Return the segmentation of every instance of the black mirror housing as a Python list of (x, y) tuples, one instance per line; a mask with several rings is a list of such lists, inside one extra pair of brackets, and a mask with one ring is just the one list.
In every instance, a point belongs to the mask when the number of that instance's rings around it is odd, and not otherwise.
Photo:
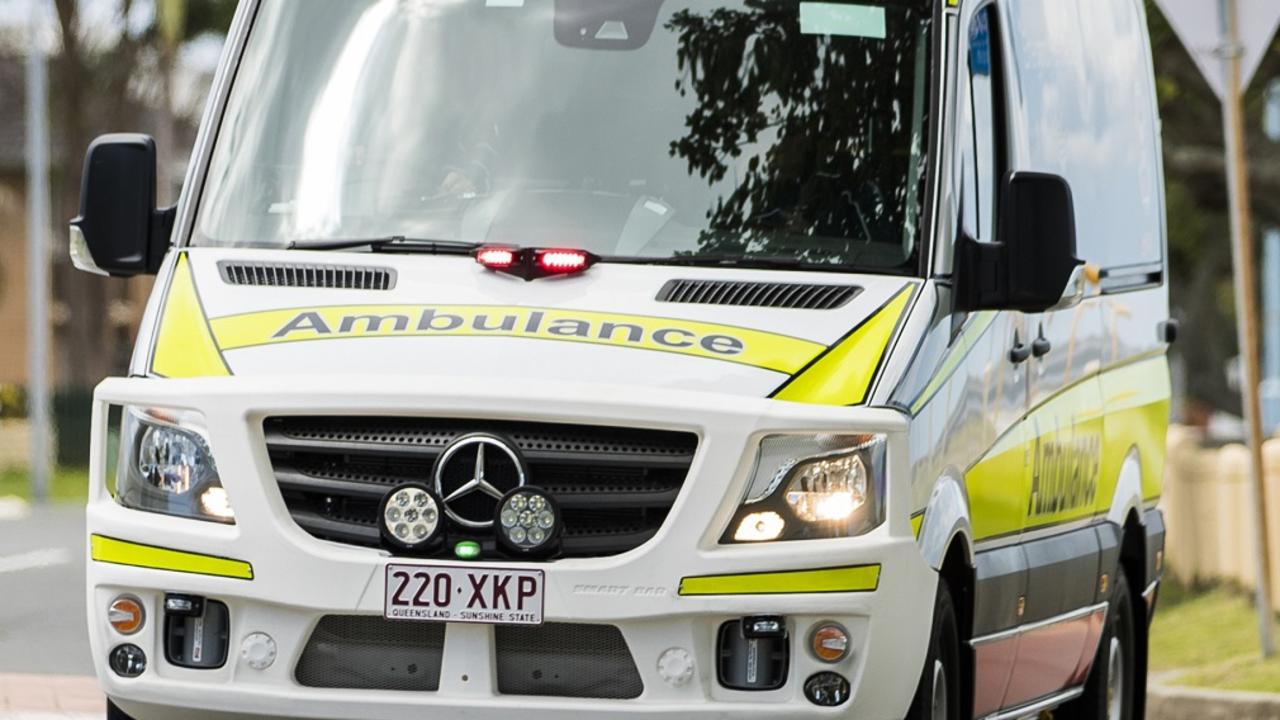
[(71, 256), (77, 267), (86, 271), (115, 276), (129, 276), (157, 273), (167, 250), (175, 216), (174, 208), (156, 209), (157, 163), (155, 142), (151, 137), (139, 134), (113, 134), (99, 137), (88, 148), (82, 182), (80, 215), (71, 222)]
[(961, 311), (1010, 310), (1031, 313), (1043, 312), (1059, 304), (1077, 267), (1084, 263), (1076, 257), (1077, 241), (1073, 197), (1068, 181), (1059, 176), (1039, 173), (1015, 172), (1007, 176), (1003, 189), (997, 242), (984, 243), (964, 235), (957, 241), (955, 264), (956, 308)]

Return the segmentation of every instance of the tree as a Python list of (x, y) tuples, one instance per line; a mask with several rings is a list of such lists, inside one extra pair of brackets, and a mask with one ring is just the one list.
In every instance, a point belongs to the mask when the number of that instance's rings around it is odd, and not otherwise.
[[(140, 4), (134, 0), (120, 0), (114, 28), (85, 27), (82, 13), (84, 0), (53, 0), (62, 44), (51, 65), (52, 140), (55, 151), (52, 168), (54, 228), (61, 227), (78, 212), (83, 157), (90, 141), (99, 134), (122, 131), (156, 132), (157, 112), (137, 88), (157, 85), (166, 75), (174, 54), (164, 52), (160, 28), (155, 18), (173, 16), (152, 12), (153, 21), (138, 29), (134, 23)], [(63, 386), (88, 388), (107, 375), (125, 370), (133, 342), (132, 329), (112, 322), (109, 314), (130, 296), (129, 285), (75, 271), (65, 251), (58, 252), (53, 271), (53, 292), (58, 304), (55, 315), (61, 320), (56, 329), (58, 376)], [(235, 0), (181, 0), (186, 6), (178, 37), (185, 40), (207, 32), (225, 33), (235, 8)]]

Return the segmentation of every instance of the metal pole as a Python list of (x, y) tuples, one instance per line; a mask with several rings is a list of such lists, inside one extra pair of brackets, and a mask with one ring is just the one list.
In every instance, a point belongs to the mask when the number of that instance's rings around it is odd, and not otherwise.
[(30, 465), (32, 494), (35, 502), (43, 502), (47, 497), (52, 468), (51, 436), (48, 379), (49, 309), (48, 230), (50, 217), (49, 190), (49, 158), (47, 114), (47, 61), (45, 55), (45, 0), (35, 0), (31, 4), (26, 82), (27, 203), (28, 369), (28, 419), (31, 429)]
[(1249, 192), (1242, 96), (1242, 79), (1238, 0), (1220, 0), (1223, 9), (1226, 88), (1223, 106), (1231, 212), (1232, 240), (1238, 339), (1242, 360), (1242, 377), (1241, 392), (1251, 464), (1256, 552), (1256, 597), (1261, 652), (1265, 659), (1276, 654), (1272, 622), (1270, 554), (1265, 481), (1262, 456), (1261, 409), (1259, 399), (1260, 379), (1256, 273), (1254, 265), (1253, 238)]

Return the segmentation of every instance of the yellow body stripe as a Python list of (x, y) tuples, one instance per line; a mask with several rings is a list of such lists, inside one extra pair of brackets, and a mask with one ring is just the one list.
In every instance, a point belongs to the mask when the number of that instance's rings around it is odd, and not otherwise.
[(982, 540), (1013, 535), (1031, 528), (1046, 527), (1081, 520), (1108, 512), (1123, 463), (1131, 449), (1137, 448), (1142, 464), (1143, 499), (1158, 497), (1163, 475), (1164, 448), (1171, 390), (1166, 357), (1162, 355), (1107, 370), (1084, 380), (1047, 399), (1016, 424), (965, 474), (975, 540)]
[(211, 321), (215, 339), (223, 350), (296, 342), (379, 337), (508, 337), (576, 342), (617, 347), (662, 351), (737, 363), (789, 374), (794, 373), (825, 349), (822, 344), (794, 337), (739, 327), (677, 319), (577, 310), (512, 306), (452, 305), (369, 305), (281, 309), (217, 318)]
[(162, 311), (151, 367), (153, 373), (170, 378), (220, 377), (231, 375), (215, 342), (200, 303), (187, 255), (183, 254), (178, 258)]
[(912, 529), (914, 537), (919, 538), (925, 515), (923, 511), (911, 518)]
[(914, 286), (908, 285), (846, 338), (835, 346), (803, 372), (796, 376), (773, 396), (779, 400), (814, 404), (848, 406), (864, 403), (870, 387), (886, 353), (889, 345), (914, 293)]
[(681, 596), (791, 594), (851, 592), (868, 592), (877, 590), (880, 572), (880, 564), (849, 567), (813, 570), (727, 575), (687, 577), (681, 580), (679, 591)]
[(251, 563), (207, 555), (163, 548), (120, 540), (95, 534), (91, 536), (91, 556), (94, 561), (160, 570), (250, 580), (254, 577)]

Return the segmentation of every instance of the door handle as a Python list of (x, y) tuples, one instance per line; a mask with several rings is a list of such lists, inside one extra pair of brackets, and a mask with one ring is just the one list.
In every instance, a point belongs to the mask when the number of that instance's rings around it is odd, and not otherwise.
[(1032, 356), (1032, 349), (1031, 345), (1026, 344), (1021, 341), (1017, 333), (1015, 331), (1014, 345), (1009, 352), (1009, 358), (1012, 363), (1016, 365), (1026, 362)]
[(1044, 335), (1043, 326), (1041, 326), (1038, 338), (1032, 342), (1032, 353), (1036, 359), (1042, 358), (1050, 352), (1052, 348), (1052, 344)]

